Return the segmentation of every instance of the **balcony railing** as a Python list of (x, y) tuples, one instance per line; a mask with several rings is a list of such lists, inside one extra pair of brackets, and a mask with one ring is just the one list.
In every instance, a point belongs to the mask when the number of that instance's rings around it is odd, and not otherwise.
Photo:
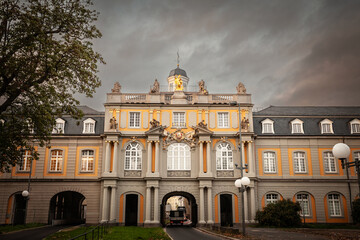
[(186, 123), (184, 122), (173, 122), (172, 125), (173, 128), (185, 128), (186, 127)]

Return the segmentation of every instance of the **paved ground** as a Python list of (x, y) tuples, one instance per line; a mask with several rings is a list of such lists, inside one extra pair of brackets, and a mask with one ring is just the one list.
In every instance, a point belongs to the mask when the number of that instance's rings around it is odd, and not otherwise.
[(224, 238), (212, 235), (207, 234), (207, 233), (197, 230), (191, 227), (179, 226), (176, 226), (172, 227), (167, 227), (165, 230), (170, 236), (173, 240), (220, 240), (224, 239)]
[(327, 237), (313, 234), (301, 232), (290, 232), (277, 229), (269, 228), (254, 228), (248, 227), (247, 229), (246, 227), (247, 233), (250, 237), (254, 237), (258, 239), (265, 240), (275, 240), (273, 239), (280, 240), (321, 240), (330, 239)]
[(24, 240), (22, 239), (40, 240), (47, 236), (56, 232), (60, 230), (61, 229), (69, 227), (70, 226), (47, 226), (43, 227), (34, 229), (30, 229), (19, 231), (13, 233), (3, 234), (0, 235), (0, 240)]

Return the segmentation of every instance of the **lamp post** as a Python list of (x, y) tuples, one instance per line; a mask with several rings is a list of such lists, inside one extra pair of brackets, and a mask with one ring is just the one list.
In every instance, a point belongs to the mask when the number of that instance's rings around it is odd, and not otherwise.
[(360, 196), (360, 162), (357, 158), (353, 161), (352, 162), (348, 161), (347, 160), (350, 154), (350, 150), (349, 146), (343, 143), (338, 143), (333, 146), (333, 147), (332, 151), (333, 155), (341, 161), (342, 169), (346, 168), (346, 172), (347, 176), (350, 199), (351, 212), (352, 210), (353, 212), (352, 205), (352, 197), (350, 184), (349, 179), (348, 169), (351, 167), (355, 167), (356, 169), (357, 174), (358, 178), (359, 196)]
[(244, 207), (245, 209), (244, 202), (244, 192), (246, 191), (246, 187), (250, 184), (250, 180), (248, 177), (244, 177), (243, 174), (243, 170), (245, 170), (248, 168), (246, 163), (244, 167), (243, 165), (242, 156), (242, 148), (241, 121), (241, 108), (240, 103), (239, 103), (235, 101), (228, 103), (232, 106), (238, 106), (239, 116), (239, 146), (238, 144), (239, 151), (240, 157), (239, 155), (240, 162), (240, 166), (236, 165), (235, 163), (235, 168), (240, 170), (241, 175), (241, 179), (237, 179), (235, 182), (235, 186), (239, 188), (239, 192), (241, 193), (241, 198), (242, 218), (242, 231), (244, 236), (245, 234), (245, 218)]
[(32, 170), (32, 156), (30, 159), (30, 168), (28, 182), (27, 190), (22, 191), (22, 195), (25, 199), (26, 201), (26, 205), (24, 217), (24, 225), (26, 224), (26, 220), (28, 208), (28, 204), (30, 192), (30, 186)]

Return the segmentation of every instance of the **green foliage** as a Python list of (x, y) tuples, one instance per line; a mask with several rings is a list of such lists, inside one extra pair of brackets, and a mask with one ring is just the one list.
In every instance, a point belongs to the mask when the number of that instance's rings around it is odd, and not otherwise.
[(255, 219), (259, 222), (259, 224), (263, 226), (286, 227), (293, 227), (301, 225), (301, 219), (299, 213), (301, 209), (299, 202), (294, 203), (289, 199), (287, 200), (282, 200), (275, 203), (271, 203), (266, 206), (263, 211), (257, 211)]
[(80, 104), (73, 95), (79, 93), (91, 97), (97, 87), (101, 84), (97, 76), (97, 63), (104, 63), (100, 54), (94, 51), (91, 40), (101, 37), (101, 34), (94, 24), (97, 19), (98, 13), (90, 9), (92, 4), (91, 0), (29, 0), (25, 1), (9, 0), (1, 0), (0, 5), (0, 119), (4, 120), (4, 123), (0, 122), (0, 171), (6, 171), (21, 160), (21, 149), (29, 149), (33, 154), (33, 158), (37, 160), (37, 155), (32, 146), (34, 141), (41, 146), (45, 145), (50, 139), (52, 129), (55, 123), (55, 118), (65, 113), (77, 118), (81, 118), (81, 112), (75, 107)]
[(356, 223), (360, 223), (360, 198), (358, 198), (354, 200), (352, 204), (353, 204), (353, 211), (352, 216), (355, 224)]

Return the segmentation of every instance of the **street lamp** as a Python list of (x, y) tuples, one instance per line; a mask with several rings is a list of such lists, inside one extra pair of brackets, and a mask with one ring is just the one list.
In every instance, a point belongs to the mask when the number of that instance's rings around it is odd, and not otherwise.
[(348, 168), (353, 167), (357, 168), (356, 169), (357, 174), (358, 178), (359, 194), (360, 197), (360, 162), (358, 158), (351, 162), (346, 160), (350, 154), (350, 150), (349, 146), (343, 143), (338, 143), (334, 145), (332, 151), (333, 155), (341, 161), (341, 163), (343, 170), (346, 166), (346, 171), (348, 180), (348, 184), (350, 196), (350, 204), (352, 200), (351, 194), (351, 190), (349, 181)]
[(242, 230), (244, 237), (245, 235), (245, 218), (244, 207), (245, 209), (244, 202), (244, 193), (246, 189), (246, 187), (250, 184), (250, 180), (248, 177), (244, 177), (243, 174), (243, 170), (249, 169), (248, 168), (246, 163), (244, 167), (243, 165), (242, 156), (242, 148), (241, 121), (241, 107), (239, 102), (234, 101), (229, 103), (232, 106), (238, 106), (239, 116), (239, 146), (238, 144), (239, 152), (240, 166), (236, 165), (235, 163), (235, 168), (240, 170), (241, 175), (241, 179), (237, 179), (235, 182), (235, 186), (239, 188), (239, 192), (241, 193), (241, 198), (242, 218)]
[(28, 182), (27, 190), (22, 191), (22, 195), (25, 199), (26, 201), (26, 205), (24, 217), (24, 225), (26, 224), (26, 220), (28, 208), (28, 204), (30, 192), (30, 186), (32, 170), (32, 159), (33, 159), (31, 156), (30, 161), (30, 168)]

